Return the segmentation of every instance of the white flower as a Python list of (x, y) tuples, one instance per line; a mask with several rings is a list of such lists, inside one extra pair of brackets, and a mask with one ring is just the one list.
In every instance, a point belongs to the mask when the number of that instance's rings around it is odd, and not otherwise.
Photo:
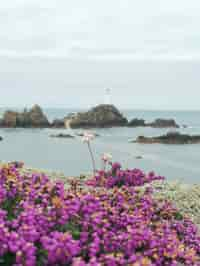
[(102, 157), (102, 160), (105, 162), (110, 162), (112, 159), (112, 155), (108, 153), (104, 153)]
[(88, 143), (95, 138), (94, 134), (90, 132), (84, 132), (82, 139), (82, 140), (84, 143)]

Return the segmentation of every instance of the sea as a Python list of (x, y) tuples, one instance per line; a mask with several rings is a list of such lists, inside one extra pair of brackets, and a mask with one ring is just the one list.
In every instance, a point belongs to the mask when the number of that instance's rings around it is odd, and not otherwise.
[[(95, 129), (89, 130), (101, 135), (92, 141), (91, 145), (95, 157), (96, 167), (100, 169), (102, 166), (101, 158), (103, 153), (112, 153), (113, 161), (122, 163), (123, 168), (140, 168), (146, 172), (153, 171), (157, 174), (164, 176), (169, 180), (179, 180), (186, 183), (200, 183), (200, 144), (182, 145), (148, 144), (143, 144), (131, 143), (131, 141), (136, 139), (139, 135), (150, 136), (158, 136), (167, 133), (171, 129), (159, 129), (138, 127), (138, 128), (115, 127), (117, 128)], [(88, 151), (87, 144), (83, 143), (81, 137), (77, 137), (73, 139), (67, 139), (51, 138), (50, 135), (59, 133), (72, 134), (80, 133), (86, 131), (82, 129), (23, 129), (0, 129), (0, 136), (4, 137), (0, 144), (0, 161), (23, 161), (26, 166), (63, 173), (67, 176), (77, 176), (81, 174), (89, 174), (92, 170), (91, 159)], [(149, 122), (159, 118), (173, 118), (181, 127), (178, 131), (182, 133), (193, 134), (200, 134), (200, 111), (172, 111), (122, 110), (122, 113), (129, 119), (138, 118), (142, 118)], [(49, 108), (43, 110), (50, 121), (56, 118), (62, 118), (72, 112), (81, 111), (77, 109), (65, 109)], [(0, 116), (5, 110), (0, 108)], [(182, 126), (187, 124), (187, 129)], [(143, 159), (137, 159), (139, 155)]]

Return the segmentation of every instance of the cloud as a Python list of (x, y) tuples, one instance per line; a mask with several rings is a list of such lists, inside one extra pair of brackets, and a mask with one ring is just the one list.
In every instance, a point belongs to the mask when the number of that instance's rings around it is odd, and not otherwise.
[(0, 55), (8, 56), (23, 57), (32, 56), (80, 58), (91, 58), (100, 60), (117, 59), (124, 59), (128, 60), (137, 59), (195, 59), (200, 57), (200, 36), (199, 32), (200, 20), (199, 14), (200, 2), (196, 0), (191, 1), (183, 0), (160, 0), (150, 1), (142, 0), (138, 1), (126, 0), (84, 0), (65, 1), (47, 0), (40, 1), (38, 0), (7, 0), (0, 3)]

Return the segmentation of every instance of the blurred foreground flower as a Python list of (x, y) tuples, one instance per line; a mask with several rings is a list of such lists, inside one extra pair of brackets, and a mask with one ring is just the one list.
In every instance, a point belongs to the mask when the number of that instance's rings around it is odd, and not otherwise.
[(92, 132), (84, 132), (82, 139), (83, 143), (87, 143), (89, 152), (91, 157), (92, 163), (93, 171), (94, 177), (96, 173), (96, 168), (95, 161), (93, 153), (91, 146), (90, 141), (94, 140), (95, 136)]
[(93, 140), (94, 140), (95, 136), (93, 133), (89, 132), (84, 132), (82, 139), (82, 140), (84, 143), (88, 143)]
[(112, 155), (109, 153), (104, 153), (102, 157), (102, 160), (105, 162), (111, 162), (112, 159)]
[(112, 155), (109, 153), (104, 153), (101, 159), (102, 159), (103, 165), (102, 169), (105, 171), (106, 170), (107, 162), (109, 164), (110, 163), (111, 164), (112, 159)]

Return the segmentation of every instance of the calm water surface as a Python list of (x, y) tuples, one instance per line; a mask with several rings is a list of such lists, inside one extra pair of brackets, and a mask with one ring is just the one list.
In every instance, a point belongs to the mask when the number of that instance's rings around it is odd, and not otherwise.
[[(184, 182), (191, 183), (200, 183), (200, 144), (186, 145), (163, 145), (159, 144), (147, 145), (129, 143), (129, 140), (135, 139), (139, 135), (154, 136), (166, 133), (169, 129), (135, 128), (112, 128), (110, 129), (100, 129), (94, 130), (102, 136), (95, 139), (92, 144), (98, 166), (101, 165), (100, 157), (102, 153), (107, 152), (112, 154), (114, 160), (122, 162), (125, 167), (140, 168), (146, 171), (154, 170), (157, 173), (165, 176), (170, 179), (183, 179)], [(50, 134), (63, 133), (74, 133), (81, 132), (81, 130), (72, 130), (72, 131), (52, 129), (0, 129), (0, 134), (4, 139), (0, 144), (0, 160), (10, 161), (13, 160), (20, 160), (24, 161), (26, 165), (39, 168), (62, 171), (67, 175), (77, 175), (91, 171), (91, 166), (87, 146), (83, 144), (80, 138), (70, 139), (53, 139), (49, 137)], [(181, 128), (181, 132), (192, 134), (200, 134), (200, 112), (188, 112), (184, 111), (180, 112), (148, 111), (124, 111), (124, 113), (129, 119), (137, 117), (145, 119), (150, 122), (156, 118), (174, 118), (181, 125), (185, 124), (189, 126), (187, 129)], [(64, 117), (67, 113), (76, 111), (78, 110), (56, 109), (46, 109), (45, 111), (49, 119), (60, 118)], [(136, 159), (136, 156), (144, 156), (141, 160)], [(1, 109), (0, 113), (4, 112)]]

